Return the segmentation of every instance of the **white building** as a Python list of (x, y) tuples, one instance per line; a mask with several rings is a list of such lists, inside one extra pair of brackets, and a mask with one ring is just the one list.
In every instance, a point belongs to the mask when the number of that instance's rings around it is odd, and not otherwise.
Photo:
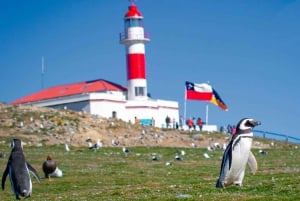
[(85, 112), (107, 118), (112, 117), (121, 119), (125, 121), (135, 122), (135, 117), (139, 119), (141, 124), (149, 125), (154, 123), (151, 121), (154, 120), (156, 127), (164, 127), (166, 123), (165, 120), (168, 115), (172, 120), (175, 119), (175, 123), (179, 121), (179, 105), (177, 101), (152, 99), (148, 96), (147, 89), (145, 50), (145, 43), (150, 41), (148, 33), (144, 32), (143, 21), (143, 17), (135, 4), (131, 3), (124, 17), (124, 32), (120, 34), (120, 43), (125, 45), (127, 69), (127, 88), (112, 82), (102, 79), (81, 82), (62, 85), (48, 88), (19, 99), (12, 102), (12, 104), (32, 105), (62, 109), (67, 109)]

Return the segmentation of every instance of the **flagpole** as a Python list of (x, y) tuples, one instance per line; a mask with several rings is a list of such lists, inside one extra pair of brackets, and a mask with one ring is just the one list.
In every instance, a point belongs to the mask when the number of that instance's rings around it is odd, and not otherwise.
[(186, 95), (186, 86), (185, 89), (185, 94), (184, 107), (184, 123), (186, 120), (186, 98), (187, 100)]
[(208, 125), (208, 104), (206, 104), (206, 125)]

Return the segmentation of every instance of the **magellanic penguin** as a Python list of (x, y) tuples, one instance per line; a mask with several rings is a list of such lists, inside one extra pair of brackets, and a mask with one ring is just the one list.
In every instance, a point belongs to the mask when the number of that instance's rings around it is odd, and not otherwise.
[(252, 129), (256, 126), (261, 124), (260, 122), (250, 118), (244, 118), (239, 121), (236, 127), (237, 128), (236, 132), (232, 137), (230, 142), (224, 151), (223, 156), (219, 178), (218, 179), (216, 185), (217, 188), (223, 188), (232, 184), (234, 184), (238, 186), (242, 186), (242, 184), (245, 172), (246, 165), (248, 164), (250, 168), (252, 173), (254, 174), (257, 168), (257, 163), (255, 158), (251, 150), (252, 143), (253, 137), (253, 133)]
[(8, 160), (7, 166), (3, 174), (2, 179), (2, 190), (4, 190), (7, 175), (9, 175), (12, 190), (17, 199), (20, 199), (20, 196), (27, 198), (31, 196), (32, 190), (32, 185), (31, 178), (28, 172), (32, 172), (38, 181), (40, 182), (40, 178), (37, 172), (26, 160), (23, 151), (22, 143), (21, 140), (17, 139), (13, 139), (11, 142), (11, 146), (12, 150), (10, 156)]

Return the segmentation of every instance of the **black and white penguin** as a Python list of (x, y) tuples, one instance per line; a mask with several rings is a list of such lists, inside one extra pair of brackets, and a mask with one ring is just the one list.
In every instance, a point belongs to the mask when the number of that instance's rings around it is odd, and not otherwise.
[(242, 186), (242, 184), (245, 172), (246, 165), (248, 164), (250, 168), (252, 173), (254, 174), (257, 168), (257, 163), (255, 158), (251, 150), (252, 143), (253, 137), (253, 133), (252, 129), (256, 126), (261, 124), (260, 122), (250, 118), (244, 118), (239, 121), (236, 127), (237, 128), (236, 132), (232, 137), (230, 142), (224, 151), (223, 156), (219, 178), (218, 179), (216, 185), (217, 188), (223, 188), (232, 184), (239, 185), (237, 186)]
[(17, 139), (13, 139), (11, 142), (11, 146), (12, 150), (5, 170), (2, 177), (2, 190), (4, 190), (7, 175), (9, 175), (12, 190), (17, 199), (20, 199), (20, 196), (27, 198), (31, 196), (32, 190), (32, 184), (29, 172), (33, 173), (33, 174), (40, 183), (40, 178), (36, 170), (27, 162), (23, 152), (23, 149), (21, 140)]
[(103, 145), (100, 139), (98, 139), (96, 143), (93, 145), (92, 142), (88, 142), (88, 145), (89, 149), (96, 151), (97, 150), (101, 148), (102, 148)]
[(129, 154), (130, 150), (126, 147), (123, 147), (122, 150), (125, 155)]

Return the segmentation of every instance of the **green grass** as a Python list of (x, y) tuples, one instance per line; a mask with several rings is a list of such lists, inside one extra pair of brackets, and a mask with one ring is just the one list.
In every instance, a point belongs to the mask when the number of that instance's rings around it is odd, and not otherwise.
[[(242, 187), (231, 186), (221, 190), (214, 187), (219, 173), (222, 154), (222, 150), (210, 152), (211, 158), (206, 160), (203, 156), (207, 149), (183, 149), (186, 153), (182, 161), (173, 161), (174, 153), (182, 148), (142, 147), (132, 147), (129, 156), (124, 156), (120, 147), (110, 148), (103, 148), (94, 153), (86, 148), (79, 148), (71, 147), (71, 151), (67, 153), (62, 145), (52, 146), (34, 147), (24, 146), (24, 151), (28, 161), (37, 169), (41, 177), (43, 177), (41, 166), (47, 155), (51, 154), (65, 174), (63, 178), (53, 178), (51, 182), (43, 178), (40, 184), (32, 176), (33, 186), (33, 192), (30, 200), (111, 200), (115, 201), (120, 200), (214, 200), (288, 200), (297, 200), (300, 196), (300, 149), (295, 149), (293, 145), (282, 148), (273, 148), (269, 150), (267, 155), (260, 155), (256, 149), (252, 150), (256, 157), (259, 167), (256, 175), (251, 175), (248, 167)], [(4, 191), (0, 191), (0, 201), (14, 200), (10, 187), (9, 179), (7, 179)], [(0, 152), (6, 154), (5, 158), (0, 158), (0, 170), (4, 171), (11, 149), (6, 145), (0, 144)], [(159, 161), (151, 161), (151, 153), (156, 153), (159, 157)], [(164, 164), (168, 161), (172, 161), (171, 167)]]

